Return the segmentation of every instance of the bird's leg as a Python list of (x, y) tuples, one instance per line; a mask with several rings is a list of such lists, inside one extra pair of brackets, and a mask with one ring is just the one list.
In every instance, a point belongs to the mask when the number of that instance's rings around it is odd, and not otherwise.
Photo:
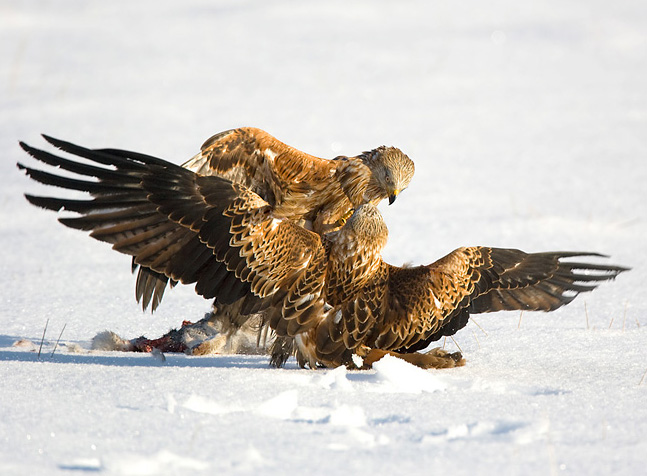
[(451, 368), (465, 365), (465, 360), (460, 352), (451, 353), (439, 348), (435, 348), (426, 353), (421, 353), (417, 352), (411, 353), (400, 353), (392, 351), (387, 351), (380, 349), (370, 349), (365, 356), (362, 356), (363, 360), (363, 368), (371, 368), (374, 363), (379, 360), (387, 354), (399, 358), (419, 367), (426, 369), (431, 368)]

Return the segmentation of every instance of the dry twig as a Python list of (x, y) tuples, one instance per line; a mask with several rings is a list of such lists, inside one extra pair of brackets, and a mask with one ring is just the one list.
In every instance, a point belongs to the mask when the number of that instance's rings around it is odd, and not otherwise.
[(66, 327), (66, 323), (65, 323), (60, 333), (56, 342), (53, 350), (50, 356), (50, 358), (52, 358), (58, 346), (63, 333)]
[(480, 343), (475, 332), (474, 332), (472, 328), (470, 328), (471, 333), (472, 331), (473, 336), (475, 339), (477, 343), (477, 345), (479, 349), (481, 348)]
[(484, 330), (482, 326), (480, 326), (478, 322), (472, 317), (469, 319), (483, 332), (486, 337), (488, 336), (488, 333)]
[(38, 359), (40, 359), (40, 357), (44, 341), (48, 325), (49, 321), (49, 317), (46, 321), (45, 327), (44, 328), (43, 333), (40, 344), (37, 356)]
[(449, 336), (452, 340), (460, 352), (463, 353), (462, 349), (461, 348), (453, 337), (454, 336)]

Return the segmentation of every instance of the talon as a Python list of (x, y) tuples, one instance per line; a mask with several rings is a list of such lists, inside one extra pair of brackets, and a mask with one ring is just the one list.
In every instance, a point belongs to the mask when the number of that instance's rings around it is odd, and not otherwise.
[(337, 222), (338, 226), (342, 227), (353, 214), (355, 210), (353, 209), (349, 209)]

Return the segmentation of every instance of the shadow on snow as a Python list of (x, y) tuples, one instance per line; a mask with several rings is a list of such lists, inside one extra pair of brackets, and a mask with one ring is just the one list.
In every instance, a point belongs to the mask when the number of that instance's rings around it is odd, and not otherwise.
[[(38, 353), (38, 343), (34, 342), (36, 349), (24, 349), (12, 346), (19, 338), (0, 334), (0, 362), (24, 362), (66, 364), (77, 364), (129, 367), (165, 367), (218, 368), (273, 369), (269, 364), (269, 356), (265, 355), (235, 354), (217, 354), (206, 356), (192, 356), (176, 353), (160, 355), (154, 355), (150, 353), (86, 351), (82, 353), (69, 353), (63, 345), (59, 345), (56, 351), (52, 356), (53, 347), (52, 343), (46, 343), (43, 347), (39, 358)], [(286, 365), (286, 369), (297, 369), (296, 361), (290, 360)]]

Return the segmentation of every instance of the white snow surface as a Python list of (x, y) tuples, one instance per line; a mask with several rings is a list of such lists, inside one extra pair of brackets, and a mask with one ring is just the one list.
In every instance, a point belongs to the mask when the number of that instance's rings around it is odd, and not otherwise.
[[(0, 475), (51, 474), (404, 474), (643, 475), (647, 466), (647, 253), (647, 3), (630, 0), (462, 1), (181, 1), (0, 1), (0, 345)], [(91, 337), (106, 329), (127, 337), (160, 335), (185, 320), (199, 320), (211, 305), (186, 286), (169, 291), (156, 314), (143, 313), (135, 302), (129, 258), (57, 222), (55, 214), (28, 205), (22, 193), (52, 193), (24, 177), (14, 164), (29, 160), (16, 141), (43, 146), (40, 132), (92, 147), (115, 147), (141, 151), (181, 164), (213, 133), (243, 125), (259, 126), (295, 147), (325, 157), (355, 154), (383, 144), (401, 147), (416, 163), (415, 179), (393, 206), (380, 205), (391, 233), (384, 259), (392, 263), (428, 263), (459, 246), (476, 244), (520, 248), (526, 251), (571, 250), (596, 251), (633, 270), (554, 313), (501, 313), (480, 315), (444, 345), (449, 351), (461, 347), (468, 364), (460, 369), (422, 371), (394, 359), (381, 360), (372, 371), (300, 370), (291, 359), (284, 370), (269, 369), (267, 358), (260, 355), (164, 356), (89, 351)]]

